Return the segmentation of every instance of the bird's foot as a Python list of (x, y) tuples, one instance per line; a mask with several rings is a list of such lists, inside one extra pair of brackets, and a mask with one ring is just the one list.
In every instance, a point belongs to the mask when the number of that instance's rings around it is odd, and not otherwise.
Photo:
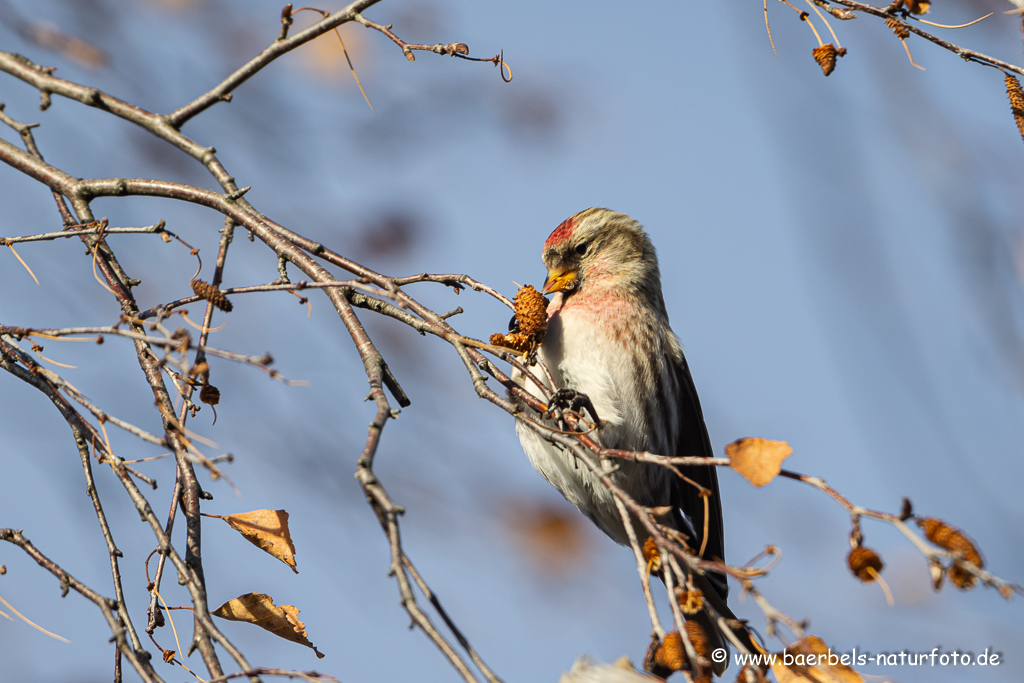
[(581, 415), (581, 409), (586, 409), (596, 426), (600, 427), (601, 423), (593, 404), (588, 396), (576, 390), (563, 388), (556, 391), (552, 396), (547, 408), (542, 414), (542, 418), (549, 419), (553, 417), (556, 412), (570, 411)]

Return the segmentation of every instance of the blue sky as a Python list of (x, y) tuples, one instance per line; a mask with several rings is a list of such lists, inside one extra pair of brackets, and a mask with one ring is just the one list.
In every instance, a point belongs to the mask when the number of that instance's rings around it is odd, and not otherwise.
[[(630, 13), (619, 3), (482, 2), (385, 2), (366, 13), (415, 43), (465, 41), (477, 57), (503, 50), (516, 79), (505, 85), (493, 67), (422, 54), (411, 64), (383, 36), (350, 26), (344, 34), (376, 114), (371, 114), (343, 68), (311, 46), (276, 63), (183, 130), (217, 152), (256, 206), (274, 219), (386, 273), (466, 272), (511, 294), (516, 282), (541, 283), (540, 244), (561, 219), (593, 204), (624, 211), (644, 222), (658, 250), (670, 318), (686, 349), (715, 447), (752, 435), (788, 440), (796, 450), (787, 467), (823, 478), (862, 505), (897, 512), (901, 497), (969, 532), (994, 573), (1020, 583), (1023, 408), (1022, 149), (998, 74), (911, 39), (916, 71), (897, 40), (868, 16), (834, 26), (850, 52), (827, 79), (811, 59), (812, 35), (784, 5), (769, 7), (778, 57), (771, 54), (760, 4), (649, 2)], [(216, 427), (202, 414), (192, 425), (236, 457), (229, 473), (245, 498), (214, 482), (208, 510), (218, 515), (270, 506), (291, 512), (300, 575), (267, 558), (218, 523), (204, 531), (211, 603), (257, 589), (296, 606), (325, 659), (243, 624), (224, 627), (257, 664), (326, 671), (346, 681), (379, 679), (455, 680), (455, 675), (420, 632), (410, 632), (387, 568), (386, 545), (351, 475), (371, 412), (358, 358), (327, 302), (313, 298), (314, 316), (284, 294), (240, 300), (214, 343), (248, 353), (272, 352), (280, 372), (310, 385), (289, 388), (247, 368), (217, 362), (212, 374), (223, 395)], [(509, 417), (478, 400), (451, 349), (385, 320), (366, 321), (414, 404), (386, 429), (377, 471), (400, 505), (406, 549), (475, 647), (506, 680), (552, 680), (578, 656), (642, 658), (649, 630), (630, 554), (582, 525), (583, 549), (571, 566), (552, 572), (522, 544), (517, 509), (566, 509), (523, 457)], [(848, 521), (841, 508), (808, 487), (781, 480), (760, 491), (723, 471), (728, 557), (736, 563), (775, 543), (784, 560), (758, 588), (838, 650), (998, 650), (1006, 664), (968, 672), (970, 681), (1016, 681), (1016, 646), (1024, 635), (1019, 602), (1006, 603), (990, 590), (931, 592), (925, 561), (895, 530), (865, 521), (866, 541), (883, 555), (897, 607), (888, 608), (879, 587), (859, 584), (846, 569)], [(10, 3), (19, 15), (88, 39), (108, 53), (110, 65), (93, 71), (20, 38), (8, 22), (0, 26), (0, 45), (147, 108), (167, 112), (205, 91), (274, 38), (279, 6), (273, 3)], [(6, 475), (0, 479), (0, 526), (17, 527), (84, 581), (110, 593), (108, 567), (66, 427), (43, 399), (7, 375), (0, 378), (0, 422)], [(0, 621), (4, 666), (13, 680), (108, 680), (111, 655), (100, 614), (77, 595), (60, 600), (56, 583), (11, 547), (0, 549), (0, 594), (34, 620), (74, 641), (57, 644), (19, 622)], [(42, 113), (33, 90), (5, 76), (0, 95), (14, 118), (42, 122), (36, 138), (48, 160), (76, 176), (140, 175), (213, 186), (200, 167), (129, 125), (59, 98)], [(1, 304), (5, 324), (110, 324), (119, 312), (92, 276), (80, 245), (67, 242), (18, 248), (43, 283), (37, 288), (11, 254), (0, 260)], [(48, 343), (45, 355), (80, 367), (65, 376), (112, 413), (154, 429), (150, 400), (127, 344), (111, 339), (101, 347)], [(111, 240), (129, 271), (145, 280), (137, 293), (144, 306), (185, 295), (195, 265), (185, 251), (138, 235)], [(94, 207), (118, 226), (166, 222), (212, 261), (220, 220), (202, 211), (164, 201), (107, 199)], [(0, 171), (0, 235), (51, 230), (58, 220), (45, 190), (11, 171)], [(441, 311), (461, 305), (460, 332), (482, 337), (505, 327), (509, 311), (482, 295), (419, 284), (413, 292)], [(947, 37), (1009, 61), (1021, 61), (1020, 24), (1000, 14)], [(226, 282), (248, 285), (276, 278), (275, 263), (260, 247), (238, 238)], [(123, 548), (147, 548), (147, 532), (113, 481), (99, 481)], [(904, 681), (963, 680), (963, 670), (863, 670)], [(142, 615), (144, 551), (126, 557), (129, 595)], [(934, 21), (958, 24), (982, 6), (1001, 11), (1004, 3), (975, 2), (968, 8), (936, 7)], [(146, 471), (159, 479), (158, 510), (172, 485), (174, 469), (163, 460)], [(734, 609), (763, 628), (759, 611), (735, 591)], [(124, 435), (115, 435), (119, 454), (155, 455)], [(187, 672), (165, 669), (166, 680), (187, 680)], [(171, 581), (168, 603), (187, 599)]]

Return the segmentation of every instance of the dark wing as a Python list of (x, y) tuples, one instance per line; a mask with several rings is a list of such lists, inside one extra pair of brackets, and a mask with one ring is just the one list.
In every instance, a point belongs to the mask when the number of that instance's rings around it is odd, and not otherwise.
[[(716, 466), (688, 466), (681, 469), (684, 475), (712, 493), (707, 500), (707, 517), (705, 521), (705, 501), (699, 494), (698, 489), (688, 482), (675, 478), (676, 484), (673, 493), (673, 502), (686, 515), (695, 533), (692, 543), (695, 551), (699, 551), (703, 541), (705, 524), (707, 525), (707, 541), (703, 555), (705, 559), (724, 561), (724, 524)], [(676, 456), (697, 456), (710, 458), (714, 456), (697, 393), (685, 358), (680, 355), (681, 362), (677, 364), (677, 380), (680, 388), (679, 423), (680, 431)], [(728, 597), (728, 585), (726, 576), (707, 572), (706, 577), (724, 602)]]

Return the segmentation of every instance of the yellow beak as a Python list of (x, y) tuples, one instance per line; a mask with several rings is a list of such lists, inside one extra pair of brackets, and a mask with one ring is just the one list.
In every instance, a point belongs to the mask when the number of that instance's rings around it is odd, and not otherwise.
[(549, 271), (547, 278), (542, 291), (545, 294), (568, 290), (570, 291), (576, 287), (577, 281), (577, 270), (562, 271), (564, 272), (553, 271)]

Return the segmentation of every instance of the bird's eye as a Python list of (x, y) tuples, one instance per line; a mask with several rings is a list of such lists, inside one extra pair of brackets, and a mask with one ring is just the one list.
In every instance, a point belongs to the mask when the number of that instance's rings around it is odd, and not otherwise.
[(579, 255), (584, 255), (588, 248), (588, 243), (584, 242), (576, 246), (574, 252)]

